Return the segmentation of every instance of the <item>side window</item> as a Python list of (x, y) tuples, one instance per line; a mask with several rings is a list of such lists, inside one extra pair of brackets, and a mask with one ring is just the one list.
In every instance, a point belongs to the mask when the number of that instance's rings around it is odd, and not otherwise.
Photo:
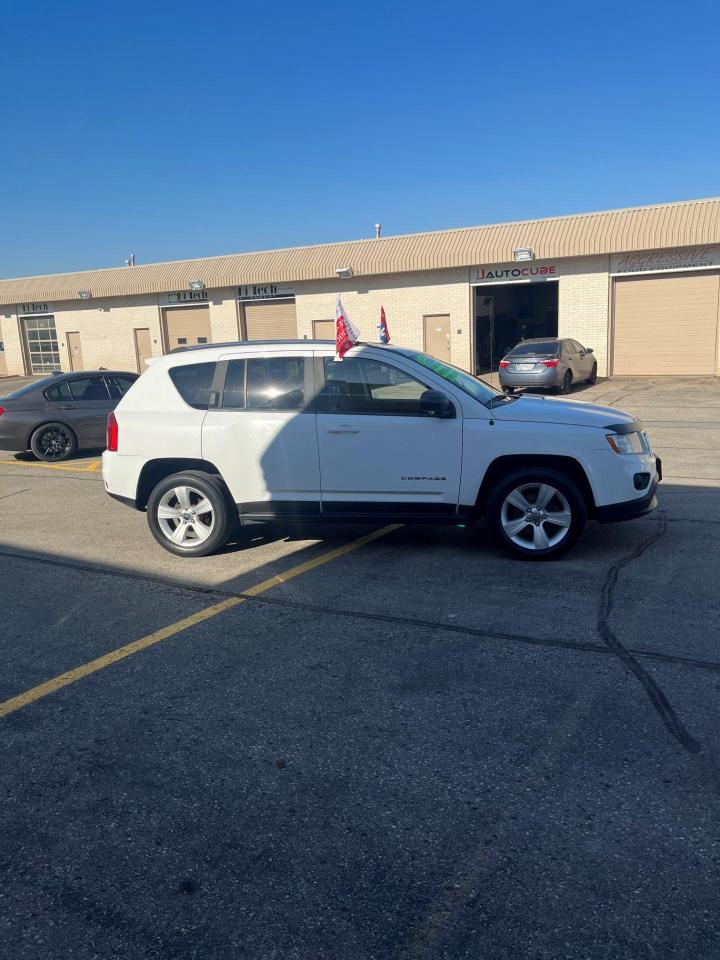
[(103, 378), (99, 376), (93, 377), (80, 378), (69, 381), (68, 382), (73, 401), (84, 402), (103, 402), (109, 400), (109, 394)]
[(45, 396), (48, 401), (53, 402), (72, 400), (72, 396), (67, 381), (63, 381), (45, 391)]
[(119, 399), (125, 394), (135, 381), (134, 378), (122, 376), (105, 377), (105, 379), (112, 399)]
[(245, 391), (246, 361), (243, 359), (229, 361), (223, 391), (223, 408), (240, 409), (245, 409)]
[(184, 401), (193, 408), (206, 410), (208, 408), (211, 389), (216, 366), (214, 362), (206, 362), (173, 367), (168, 371), (173, 384)]
[(305, 359), (301, 357), (281, 357), (253, 358), (247, 360), (246, 393), (246, 405), (248, 410), (297, 410), (303, 408), (305, 399), (304, 382)]
[(421, 415), (420, 398), (428, 388), (398, 368), (380, 361), (362, 358), (348, 358), (339, 363), (330, 357), (324, 357), (325, 384), (318, 398), (318, 408), (320, 412), (372, 414)]
[(585, 352), (585, 348), (580, 344), (576, 341), (572, 340), (573, 341), (570, 341), (573, 346), (575, 352), (579, 353), (581, 352)]

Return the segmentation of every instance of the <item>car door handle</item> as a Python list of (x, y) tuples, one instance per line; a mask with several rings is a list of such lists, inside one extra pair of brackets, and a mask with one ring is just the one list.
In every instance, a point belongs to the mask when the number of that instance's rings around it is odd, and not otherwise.
[(331, 427), (327, 427), (327, 432), (333, 434), (356, 434), (360, 432), (359, 428), (355, 428), (347, 424), (343, 424)]
[(66, 404), (61, 404), (59, 408), (59, 409), (66, 410), (73, 410), (78, 408), (74, 405)]

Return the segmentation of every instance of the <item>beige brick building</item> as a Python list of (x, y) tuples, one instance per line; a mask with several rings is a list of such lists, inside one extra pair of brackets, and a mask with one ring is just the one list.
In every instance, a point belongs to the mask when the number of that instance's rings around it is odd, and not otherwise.
[(480, 375), (496, 368), (501, 355), (523, 337), (558, 336), (593, 347), (600, 375), (720, 375), (718, 312), (720, 308), (720, 198), (530, 221), (220, 257), (0, 281), (0, 375), (40, 374), (59, 369), (143, 369), (145, 359), (184, 345), (252, 339), (333, 337), (336, 295), (340, 294), (349, 315), (367, 342), (377, 341), (380, 310), (384, 307), (393, 343), (426, 351)]

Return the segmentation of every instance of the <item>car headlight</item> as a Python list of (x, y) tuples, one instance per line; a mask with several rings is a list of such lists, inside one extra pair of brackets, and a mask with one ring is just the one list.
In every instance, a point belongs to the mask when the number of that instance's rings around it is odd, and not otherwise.
[(645, 446), (641, 435), (638, 431), (626, 434), (610, 434), (606, 435), (606, 440), (615, 452), (619, 454), (641, 454), (645, 452)]

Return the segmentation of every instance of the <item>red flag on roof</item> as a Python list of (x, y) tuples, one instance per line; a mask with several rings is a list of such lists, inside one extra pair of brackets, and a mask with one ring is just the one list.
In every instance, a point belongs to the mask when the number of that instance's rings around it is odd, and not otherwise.
[(335, 360), (340, 362), (350, 348), (360, 341), (360, 333), (350, 320), (344, 308), (338, 294), (336, 302), (336, 349)]
[(381, 307), (380, 322), (379, 326), (381, 343), (388, 344), (391, 338), (388, 329), (384, 307)]

